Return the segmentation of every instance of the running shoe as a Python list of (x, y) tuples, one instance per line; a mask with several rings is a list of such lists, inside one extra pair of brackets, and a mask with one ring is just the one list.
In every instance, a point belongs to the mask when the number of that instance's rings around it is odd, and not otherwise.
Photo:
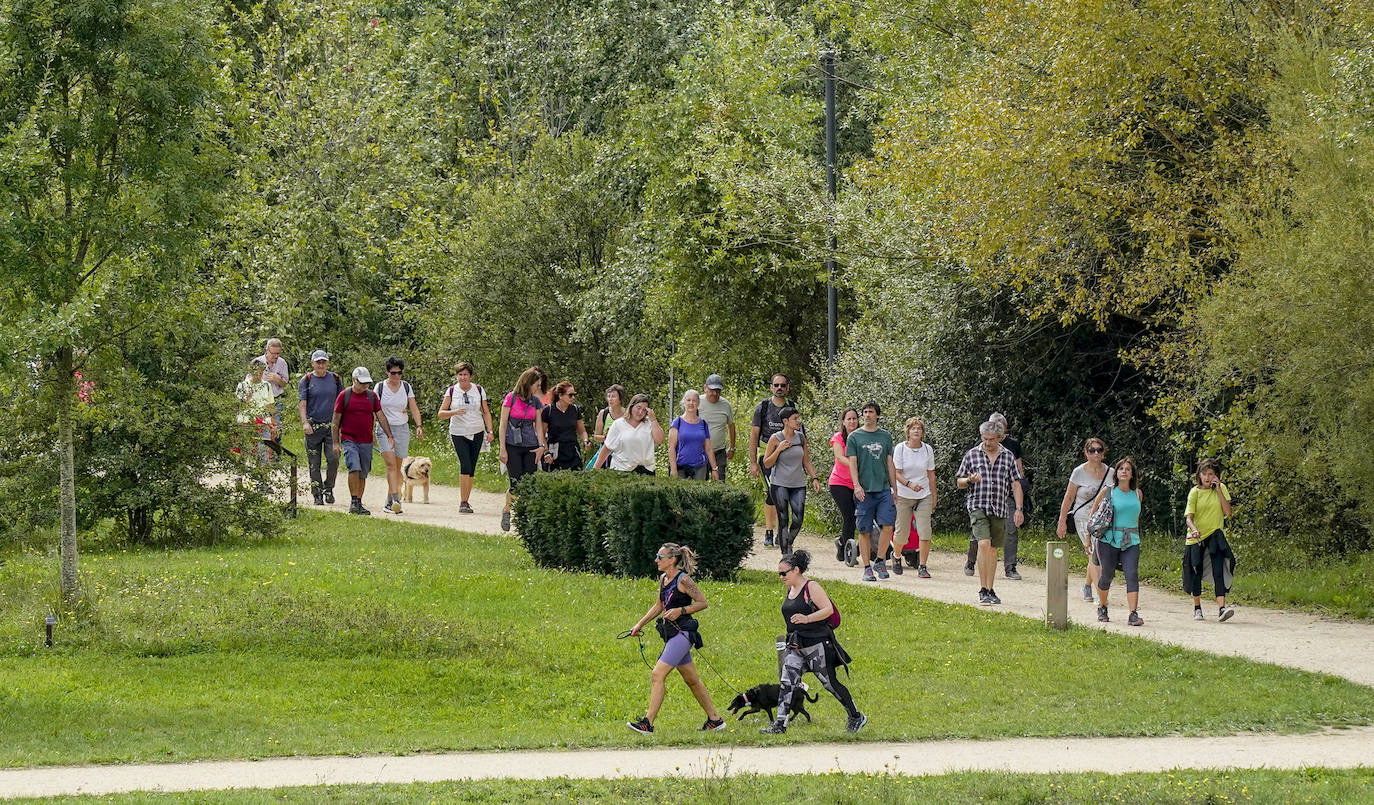
[(1193, 614), (1193, 621), (1204, 621), (1205, 617), (1203, 611), (1201, 607), (1195, 607)]
[(926, 565), (920, 565), (918, 568), (918, 577), (924, 579), (930, 579), (931, 576)]
[(652, 734), (654, 730), (653, 724), (646, 718), (642, 718), (636, 721), (626, 723), (629, 728), (641, 734)]
[(313, 497), (313, 501), (315, 506), (324, 506), (324, 501), (322, 494), (315, 494)]
[(700, 731), (718, 731), (726, 729), (726, 722), (722, 719), (714, 719), (708, 718), (700, 729)]
[(764, 728), (760, 729), (760, 734), (784, 734), (787, 728), (785, 722), (777, 721)]
[(889, 578), (890, 575), (883, 560), (877, 560), (873, 565), (873, 569), (879, 579), (885, 580)]
[(898, 575), (902, 575), (904, 574), (902, 557), (898, 556), (894, 556), (892, 559), (892, 572)]
[(990, 605), (990, 601), (988, 591), (986, 588), (980, 588), (979, 593), (979, 601), (980, 605)]
[(998, 597), (993, 589), (988, 589), (988, 594), (989, 604), (994, 605), (998, 605), (1002, 604), (1002, 600)]
[(504, 510), (501, 516), (500, 526), (503, 531), (510, 531), (511, 514), (509, 510)]
[(765, 531), (764, 547), (775, 547), (774, 537), (774, 533), (770, 529)]
[(857, 567), (859, 563), (858, 554), (858, 546), (856, 540), (851, 538), (845, 542), (845, 553), (844, 560), (847, 565), (851, 567)]
[(964, 568), (964, 574), (970, 577), (974, 575), (974, 566), (970, 564), (966, 564)]
[(472, 508), (467, 501), (462, 501), (459, 508), (459, 512), (465, 514), (470, 514), (474, 513)]
[(1234, 616), (1234, 610), (1232, 607), (1224, 606), (1219, 609), (1219, 614), (1218, 618), (1219, 622), (1224, 622)]
[(1005, 569), (1005, 578), (1009, 580), (1022, 580), (1021, 574), (1017, 571), (1015, 567)]
[(1128, 625), (1133, 626), (1142, 626), (1144, 623), (1143, 619), (1140, 617), (1136, 611), (1130, 611), (1128, 618)]
[(326, 505), (332, 505), (335, 503), (335, 499), (334, 494), (332, 489), (326, 489), (323, 494), (324, 496), (324, 500)]
[(347, 513), (351, 514), (359, 514), (362, 507), (360, 501), (355, 498), (351, 503)]
[(868, 720), (866, 714), (860, 713), (858, 715), (847, 719), (846, 731), (850, 733), (858, 733), (866, 724)]
[(834, 541), (836, 548), (836, 559), (838, 562), (842, 562), (846, 561), (845, 548), (845, 540), (841, 537), (837, 537)]
[(1100, 622), (1110, 622), (1108, 614), (1108, 608), (1105, 606), (1098, 606), (1097, 610), (1098, 620)]
[(865, 567), (862, 577), (862, 580), (868, 582), (874, 582), (877, 580), (872, 567)]
[(384, 507), (387, 512), (394, 514), (402, 514), (402, 509), (400, 499), (395, 499), (388, 506)]
[(1082, 585), (1082, 597), (1085, 602), (1093, 602), (1092, 588), (1090, 584), (1086, 583)]

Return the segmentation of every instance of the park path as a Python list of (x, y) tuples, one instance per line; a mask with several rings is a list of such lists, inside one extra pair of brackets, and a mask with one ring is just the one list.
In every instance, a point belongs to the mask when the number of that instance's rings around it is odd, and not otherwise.
[[(1097, 623), (1095, 604), (1083, 601), (1079, 593), (1083, 580), (1081, 576), (1070, 576), (1069, 619), (1079, 625), (1219, 654), (1243, 657), (1269, 663), (1338, 676), (1374, 688), (1374, 624), (1334, 620), (1307, 613), (1247, 606), (1241, 598), (1235, 618), (1223, 624), (1216, 622), (1215, 599), (1204, 599), (1205, 622), (1193, 622), (1191, 599), (1175, 591), (1142, 585), (1139, 607), (1145, 626), (1127, 627), (1124, 587), (1119, 576), (1109, 599), (1112, 623)], [(475, 490), (470, 500), (477, 514), (458, 515), (456, 488), (433, 485), (430, 505), (408, 503), (398, 519), (498, 535), (503, 496)], [(963, 574), (963, 555), (941, 550), (930, 555), (929, 568), (934, 578), (923, 580), (911, 572), (875, 583), (916, 596), (944, 602), (976, 606), (978, 582)], [(1024, 578), (1015, 582), (999, 577), (995, 587), (1003, 605), (983, 608), (1039, 620), (1045, 619), (1046, 582), (1044, 569), (1022, 564), (1019, 569)], [(832, 541), (804, 532), (796, 543), (814, 554), (810, 575), (818, 579), (862, 584), (860, 570), (836, 561)], [(745, 567), (774, 572), (779, 554), (763, 547), (760, 529), (754, 553), (745, 560)], [(380, 514), (386, 485), (372, 483), (365, 499), (377, 516), (394, 517)]]
[(306, 758), (0, 770), (0, 798), (154, 791), (168, 792), (325, 785), (431, 782), (451, 780), (508, 779), (681, 777), (719, 779), (742, 774), (777, 775), (843, 773), (941, 774), (960, 771), (1020, 773), (1155, 772), (1189, 769), (1273, 768), (1277, 769), (1374, 767), (1374, 726), (1297, 735), (1241, 734), (1233, 736), (1120, 738), (1042, 738), (981, 741), (966, 740), (895, 743), (789, 744), (783, 747), (686, 747), (565, 751), (473, 752), (425, 755)]

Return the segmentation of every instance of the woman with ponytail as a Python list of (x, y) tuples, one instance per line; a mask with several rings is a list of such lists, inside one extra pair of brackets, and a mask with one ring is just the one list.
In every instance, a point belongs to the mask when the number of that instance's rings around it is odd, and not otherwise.
[(690, 648), (702, 646), (697, 621), (692, 615), (707, 608), (708, 602), (689, 574), (695, 570), (695, 555), (689, 547), (666, 542), (655, 554), (655, 564), (660, 573), (657, 600), (630, 631), (631, 635), (639, 635), (646, 624), (656, 618), (659, 634), (665, 641), (665, 646), (651, 673), (651, 694), (649, 707), (644, 717), (626, 725), (640, 734), (650, 734), (666, 693), (666, 680), (673, 670), (677, 670), (708, 717), (700, 731), (724, 729), (725, 725), (693, 663)]

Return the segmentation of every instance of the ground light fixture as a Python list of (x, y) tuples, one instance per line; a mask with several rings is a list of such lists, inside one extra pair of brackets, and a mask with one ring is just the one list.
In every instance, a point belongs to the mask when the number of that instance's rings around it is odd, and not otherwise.
[(57, 621), (53, 613), (48, 613), (45, 619), (45, 646), (49, 648), (53, 646), (53, 631)]

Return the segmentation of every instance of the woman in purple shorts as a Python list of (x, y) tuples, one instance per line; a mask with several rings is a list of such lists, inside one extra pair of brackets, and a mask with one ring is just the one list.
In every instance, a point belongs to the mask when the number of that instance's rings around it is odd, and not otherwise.
[(651, 673), (651, 695), (649, 708), (643, 718), (627, 724), (631, 729), (643, 734), (654, 732), (653, 723), (664, 700), (668, 675), (676, 668), (708, 717), (701, 730), (722, 730), (725, 724), (694, 667), (690, 648), (702, 646), (693, 614), (709, 606), (703, 594), (689, 575), (695, 568), (695, 557), (690, 548), (667, 542), (660, 548), (655, 557), (656, 566), (660, 573), (658, 599), (630, 631), (631, 635), (639, 635), (646, 624), (657, 616), (657, 628), (666, 645)]

